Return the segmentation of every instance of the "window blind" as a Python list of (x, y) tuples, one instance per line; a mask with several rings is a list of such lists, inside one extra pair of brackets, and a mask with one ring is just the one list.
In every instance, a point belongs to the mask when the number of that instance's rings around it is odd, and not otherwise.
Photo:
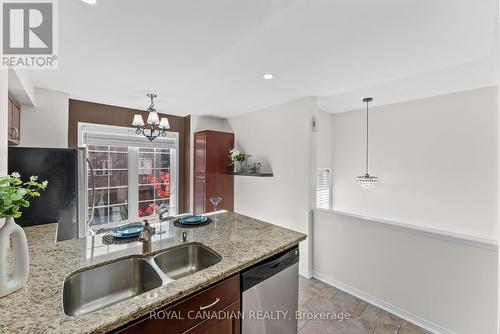
[(106, 145), (115, 146), (129, 146), (151, 148), (167, 148), (176, 149), (178, 142), (178, 133), (174, 132), (167, 132), (166, 136), (160, 136), (153, 141), (149, 141), (142, 135), (137, 135), (134, 128), (96, 124), (86, 123), (78, 123), (78, 129), (79, 133), (78, 142), (78, 147), (83, 147), (87, 145), (106, 146)]
[(331, 209), (331, 168), (318, 168), (316, 174), (316, 207), (323, 209)]

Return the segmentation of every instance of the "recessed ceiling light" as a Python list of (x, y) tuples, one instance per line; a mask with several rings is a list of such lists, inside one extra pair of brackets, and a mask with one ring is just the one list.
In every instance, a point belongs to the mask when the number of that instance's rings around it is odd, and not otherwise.
[(88, 4), (96, 4), (97, 0), (81, 0), (84, 2)]
[(270, 80), (274, 78), (274, 75), (270, 73), (266, 74), (264, 74), (263, 77), (265, 80)]

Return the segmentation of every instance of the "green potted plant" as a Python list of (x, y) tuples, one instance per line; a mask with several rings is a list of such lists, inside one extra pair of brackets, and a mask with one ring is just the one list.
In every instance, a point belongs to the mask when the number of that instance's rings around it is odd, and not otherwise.
[[(0, 179), (0, 297), (7, 295), (25, 286), (28, 277), (29, 267), (29, 261), (27, 243), (26, 237), (23, 229), (15, 223), (14, 219), (19, 218), (22, 214), (21, 209), (29, 207), (31, 199), (40, 197), (40, 191), (46, 189), (48, 182), (46, 181), (39, 183), (37, 176), (31, 176), (29, 181), (23, 182), (20, 177), (19, 173), (15, 172), (10, 175)], [(7, 256), (11, 243), (13, 252), (13, 263), (14, 267), (13, 274), (9, 276), (7, 272)]]

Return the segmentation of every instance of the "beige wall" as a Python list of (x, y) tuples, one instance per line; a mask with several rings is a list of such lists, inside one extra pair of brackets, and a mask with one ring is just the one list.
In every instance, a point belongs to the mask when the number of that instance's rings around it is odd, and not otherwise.
[[(315, 161), (311, 160), (311, 143), (311, 121), (316, 109), (316, 100), (312, 98), (303, 98), (283, 104), (228, 119), (229, 124), (235, 135), (236, 146), (248, 154), (257, 155), (264, 161), (265, 167), (272, 170), (274, 176), (269, 178), (240, 176), (235, 176), (235, 211), (288, 228), (305, 233), (310, 234), (310, 193), (311, 182), (310, 177)], [(310, 271), (309, 250), (309, 238), (300, 245), (301, 256), (300, 272), (305, 275), (309, 275)]]
[(69, 100), (69, 95), (65, 93), (37, 88), (35, 88), (35, 100), (36, 104), (33, 106), (23, 106), (21, 114), (21, 140), (19, 146), (26, 147), (68, 148), (68, 120), (69, 114), (68, 110)]
[(486, 238), (495, 239), (497, 235), (498, 212), (499, 166), (498, 159), (499, 155), (498, 86), (372, 108), (370, 112), (370, 173), (379, 177), (374, 191), (363, 191), (356, 182), (356, 176), (361, 175), (364, 169), (365, 121), (365, 112), (361, 110), (333, 115), (333, 142), (324, 149), (332, 151), (333, 179), (333, 208), (337, 210)]

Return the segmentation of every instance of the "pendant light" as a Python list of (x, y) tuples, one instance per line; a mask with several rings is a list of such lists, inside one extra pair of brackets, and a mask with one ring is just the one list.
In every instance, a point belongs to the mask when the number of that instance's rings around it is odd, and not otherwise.
[(368, 115), (369, 107), (369, 102), (373, 102), (373, 98), (368, 97), (363, 99), (366, 104), (366, 164), (365, 175), (357, 177), (358, 182), (363, 189), (369, 190), (374, 188), (374, 185), (378, 178), (379, 177), (369, 175), (368, 171), (369, 153), (369, 113)]
[(136, 127), (136, 132), (138, 135), (142, 134), (150, 141), (152, 141), (161, 135), (162, 136), (166, 136), (167, 132), (165, 131), (170, 128), (168, 119), (164, 117), (160, 119), (154, 105), (154, 99), (158, 96), (152, 93), (147, 95), (150, 99), (150, 105), (147, 110), (149, 112), (147, 120), (145, 125), (143, 118), (140, 114), (134, 115), (132, 126)]

